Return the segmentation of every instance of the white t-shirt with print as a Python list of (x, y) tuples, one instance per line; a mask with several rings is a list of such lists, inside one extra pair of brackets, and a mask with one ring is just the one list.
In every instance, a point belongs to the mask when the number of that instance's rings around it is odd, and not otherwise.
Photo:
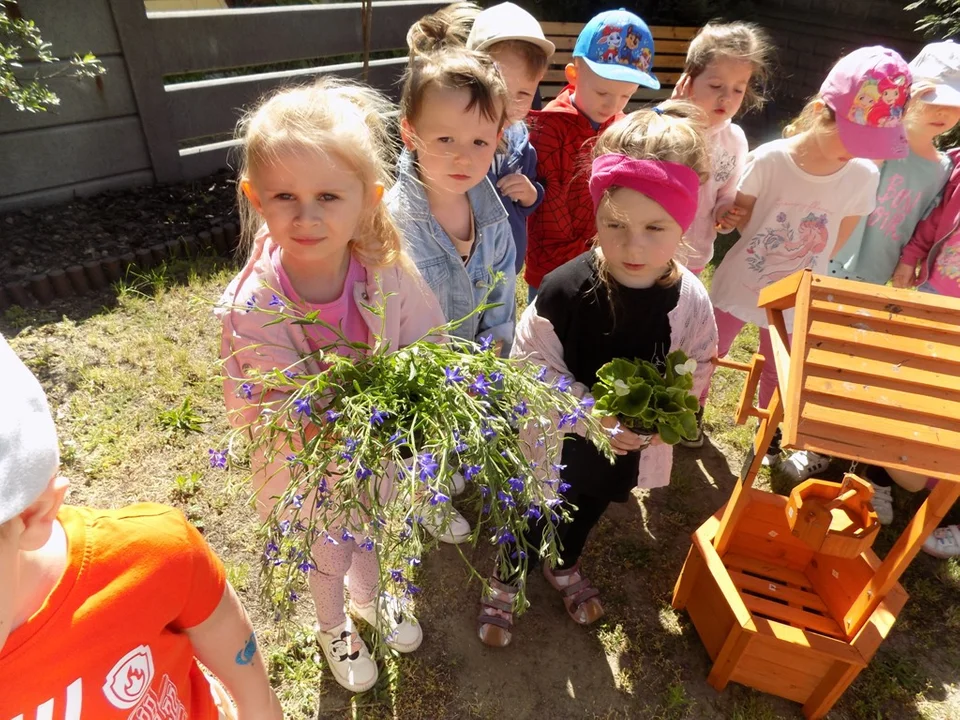
[(760, 291), (767, 286), (800, 270), (811, 269), (816, 273), (825, 274), (835, 246), (840, 223), (845, 217), (867, 215), (874, 210), (879, 178), (878, 166), (867, 159), (853, 159), (837, 172), (827, 176), (811, 175), (796, 165), (788, 150), (790, 140), (782, 139), (762, 145), (748, 155), (738, 192), (757, 198), (750, 219), (742, 231), (740, 240), (730, 249), (715, 272), (710, 293), (714, 306), (742, 320), (766, 327), (766, 313), (757, 306)]

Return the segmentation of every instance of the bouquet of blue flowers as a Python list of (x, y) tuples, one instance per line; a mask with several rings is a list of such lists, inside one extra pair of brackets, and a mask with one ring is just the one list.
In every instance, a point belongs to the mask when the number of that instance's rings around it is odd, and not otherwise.
[[(381, 571), (381, 591), (407, 601), (419, 592), (415, 570), (423, 553), (437, 542), (421, 528), (422, 517), (451, 502), (453, 474), (460, 473), (468, 488), (458, 506), (475, 519), (470, 541), (488, 540), (495, 546), (501, 578), (525, 571), (529, 557), (556, 558), (558, 550), (554, 525), (566, 518), (559, 496), (559, 467), (539, 468), (529, 460), (531, 443), (555, 451), (563, 437), (558, 423), (582, 420), (588, 436), (612, 459), (608, 436), (586, 405), (569, 392), (569, 379), (548, 380), (546, 368), (499, 358), (490, 339), (478, 343), (428, 340), (446, 336), (455, 324), (439, 327), (424, 339), (398, 350), (349, 342), (315, 315), (293, 317), (281, 302), (270, 322), (322, 323), (341, 340), (313, 354), (323, 371), (309, 374), (300, 365), (252, 375), (247, 381), (262, 386), (265, 397), (279, 398), (262, 406), (254, 423), (231, 431), (226, 450), (211, 451), (211, 461), (244, 463), (242, 448), (257, 456), (257, 467), (280, 463), (290, 469), (290, 481), (262, 529), (264, 589), (279, 616), (290, 614), (313, 566), (310, 549), (318, 542), (356, 541), (362, 549), (377, 554)], [(552, 521), (541, 546), (532, 548), (522, 537), (525, 527), (543, 517)], [(489, 573), (470, 570), (483, 583)], [(516, 610), (527, 606), (521, 590)], [(348, 344), (355, 352), (349, 355), (337, 351)]]
[(603, 416), (616, 416), (625, 427), (640, 434), (653, 435), (657, 433), (666, 444), (674, 445), (682, 438), (693, 440), (697, 435), (696, 413), (699, 408), (699, 399), (690, 392), (693, 386), (693, 374), (697, 365), (696, 360), (688, 358), (684, 351), (678, 350), (667, 355), (663, 372), (651, 362), (637, 359), (632, 361), (620, 358), (615, 359), (602, 366), (597, 373), (598, 382), (591, 389), (595, 400), (594, 413)]

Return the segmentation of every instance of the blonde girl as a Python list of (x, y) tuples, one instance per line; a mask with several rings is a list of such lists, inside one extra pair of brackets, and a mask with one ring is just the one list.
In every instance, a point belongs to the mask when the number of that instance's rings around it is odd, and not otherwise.
[[(373, 344), (376, 335), (396, 349), (412, 342), (443, 321), (438, 306), (403, 253), (399, 233), (381, 201), (389, 177), (387, 114), (390, 106), (372, 89), (326, 78), (312, 86), (279, 91), (241, 121), (238, 131), (243, 149), (238, 198), (244, 218), (243, 237), (249, 252), (246, 264), (224, 292), (219, 311), (223, 329), (221, 355), (225, 364), (225, 398), (231, 421), (237, 427), (252, 425), (261, 410), (275, 402), (247, 375), (252, 368), (264, 373), (281, 368), (314, 374), (321, 370), (315, 353), (338, 339), (320, 325), (265, 324), (269, 317), (255, 311), (283, 306), (287, 315), (296, 316), (316, 311), (324, 322), (341, 329), (349, 341)], [(354, 693), (375, 685), (379, 670), (344, 607), (344, 589), (349, 572), (350, 613), (383, 628), (387, 645), (406, 653), (420, 645), (422, 633), (416, 621), (398, 621), (389, 598), (376, 601), (379, 572), (376, 556), (348, 538), (336, 543), (316, 542), (308, 578), (316, 609), (318, 640), (336, 681)], [(286, 448), (280, 448), (269, 454), (258, 452), (251, 458), (258, 511), (265, 520), (291, 480)], [(383, 320), (367, 308), (382, 304), (386, 311)], [(307, 408), (307, 418), (318, 418), (321, 408)]]
[[(772, 359), (769, 333), (764, 312), (756, 306), (761, 289), (783, 277), (808, 268), (824, 274), (830, 258), (841, 248), (861, 218), (874, 210), (879, 173), (874, 162), (863, 158), (901, 158), (908, 152), (903, 128), (897, 125), (874, 126), (857, 122), (854, 103), (864, 86), (884, 81), (909, 83), (910, 71), (897, 53), (879, 46), (859, 49), (841, 59), (831, 70), (816, 98), (809, 102), (797, 122), (785, 131), (786, 138), (762, 145), (750, 154), (738, 189), (736, 204), (746, 214), (740, 215), (741, 237), (720, 263), (713, 278), (711, 296), (716, 310), (720, 356), (726, 354), (743, 325), (749, 321), (760, 328), (760, 354)], [(825, 469), (828, 462), (812, 453), (800, 452), (783, 465), (783, 470), (797, 479)], [(760, 381), (759, 404), (766, 408), (777, 382), (775, 363), (767, 361)], [(779, 463), (779, 439), (775, 441), (765, 462)]]
[[(547, 274), (534, 302), (526, 309), (518, 325), (514, 356), (546, 367), (548, 377), (565, 376), (573, 381), (571, 390), (590, 404), (588, 394), (600, 366), (615, 358), (641, 358), (663, 366), (670, 351), (682, 350), (695, 361), (694, 392), (704, 389), (716, 347), (716, 330), (709, 298), (698, 278), (679, 263), (676, 257), (683, 236), (694, 220), (700, 184), (710, 172), (709, 149), (694, 118), (698, 111), (688, 103), (669, 101), (660, 109), (636, 111), (601, 133), (595, 146), (589, 188), (596, 214), (595, 247)], [(579, 560), (590, 532), (611, 502), (626, 502), (633, 487), (659, 487), (669, 483), (673, 448), (619, 427), (616, 418), (606, 417), (602, 423), (610, 429), (617, 460), (613, 467), (575, 427), (562, 445), (561, 458), (532, 457), (541, 468), (560, 467), (561, 489), (573, 519), (557, 529), (561, 540), (560, 567), (543, 567), (543, 574), (560, 595), (571, 619), (579, 624), (589, 624), (604, 614), (599, 592), (582, 572)], [(491, 594), (483, 596), (478, 624), (479, 639), (487, 645), (503, 646), (511, 642), (512, 604), (521, 578), (490, 578)], [(530, 523), (528, 542), (539, 548), (545, 520)], [(531, 443), (531, 454), (542, 452)]]
[(742, 129), (732, 121), (742, 109), (748, 112), (762, 107), (769, 74), (772, 50), (769, 38), (761, 28), (749, 23), (735, 22), (731, 23), (707, 23), (691, 42), (687, 55), (684, 71), (675, 89), (674, 97), (689, 100), (701, 110), (706, 127), (705, 136), (710, 148), (712, 169), (700, 190), (697, 217), (685, 238), (689, 248), (686, 265), (698, 275), (712, 258), (717, 231), (729, 232), (735, 224), (737, 214), (742, 212), (734, 203), (748, 148), (747, 141)]

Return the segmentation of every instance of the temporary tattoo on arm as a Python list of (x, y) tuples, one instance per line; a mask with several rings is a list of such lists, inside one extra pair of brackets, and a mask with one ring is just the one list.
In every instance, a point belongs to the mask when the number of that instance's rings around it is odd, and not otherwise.
[(245, 644), (244, 648), (236, 654), (235, 661), (237, 665), (248, 665), (252, 663), (257, 650), (256, 634), (252, 632)]

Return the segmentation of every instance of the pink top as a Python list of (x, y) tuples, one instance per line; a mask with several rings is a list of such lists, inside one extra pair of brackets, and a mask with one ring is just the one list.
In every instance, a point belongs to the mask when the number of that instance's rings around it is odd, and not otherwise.
[[(319, 319), (332, 326), (338, 327), (349, 342), (365, 343), (368, 338), (368, 328), (352, 296), (352, 290), (357, 283), (366, 283), (367, 273), (365, 267), (351, 254), (348, 268), (342, 291), (338, 298), (328, 303), (312, 303), (301, 300), (293, 286), (281, 261), (281, 254), (279, 246), (274, 246), (270, 253), (270, 259), (279, 280), (280, 288), (284, 295), (306, 313), (319, 312)], [(333, 331), (322, 325), (304, 325), (308, 345), (313, 352), (330, 345), (338, 343), (340, 339)], [(350, 348), (338, 348), (338, 352), (345, 351), (352, 355)]]

